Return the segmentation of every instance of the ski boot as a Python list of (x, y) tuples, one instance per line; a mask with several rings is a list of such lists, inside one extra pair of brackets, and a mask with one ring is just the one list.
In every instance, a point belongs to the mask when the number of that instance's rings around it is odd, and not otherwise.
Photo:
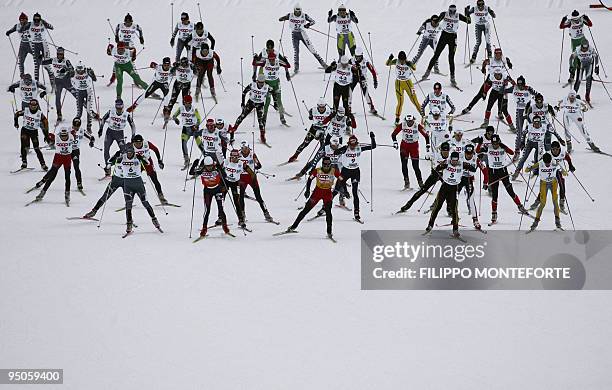
[(199, 102), (200, 96), (200, 88), (198, 87), (196, 87), (195, 97), (195, 101), (196, 103)]
[(472, 220), (473, 218), (473, 224), (475, 229), (477, 230), (481, 230), (482, 227), (481, 226), (477, 217), (473, 217)]
[(428, 68), (423, 75), (421, 79), (422, 80), (424, 80), (428, 78), (431, 72), (431, 69)]
[(570, 140), (566, 140), (566, 146), (567, 150), (566, 148), (568, 154), (571, 154), (573, 152), (572, 141)]
[(265, 131), (263, 130), (261, 130), (260, 133), (260, 139), (263, 144), (266, 144), (267, 143), (265, 135)]
[(207, 232), (207, 227), (205, 226), (203, 226), (200, 232), (200, 237), (202, 237), (206, 236)]
[(495, 211), (493, 211), (491, 215), (491, 221), (490, 225), (492, 225), (496, 223), (497, 223), (497, 212)]
[(23, 161), (21, 165), (21, 169), (23, 169), (27, 168), (27, 161)]
[(39, 194), (36, 196), (35, 201), (38, 201), (36, 202), (43, 200), (44, 197), (46, 193), (46, 190), (42, 189), (44, 190), (41, 190)]
[(81, 182), (79, 182), (78, 181), (77, 186), (78, 191), (83, 191), (83, 186)]
[(410, 182), (409, 178), (405, 178), (404, 181), (404, 185), (403, 189), (406, 190), (410, 188)]
[(268, 210), (267, 210), (265, 211), (264, 212), (264, 217), (267, 222), (274, 222), (274, 220), (272, 216), (270, 214)]
[(62, 114), (60, 113), (58, 113), (57, 116), (57, 121), (56, 119), (57, 123), (58, 123), (62, 122), (63, 118)]
[(215, 226), (221, 226), (223, 223), (223, 221), (221, 217), (217, 217), (219, 218), (215, 221)]
[(433, 73), (439, 75), (443, 74), (441, 73), (439, 68), (436, 64), (433, 69)]
[(424, 184), (422, 180), (422, 179), (419, 178), (417, 179), (419, 188), (423, 188)]
[(164, 196), (164, 195), (161, 191), (158, 195), (159, 200), (162, 205), (167, 205), (168, 203), (168, 202)]
[(476, 61), (476, 57), (471, 57), (469, 63), (471, 65), (475, 63)]
[(520, 170), (517, 168), (514, 173), (513, 173), (511, 177), (512, 181), (517, 181), (518, 179), (519, 174), (520, 176)]
[(455, 76), (453, 73), (450, 77), (450, 82), (452, 86), (457, 87), (457, 83), (455, 77)]
[(519, 204), (518, 207), (519, 212), (522, 214), (527, 215), (529, 214), (526, 208), (521, 204)]
[(530, 228), (530, 231), (534, 231), (537, 227), (539, 223), (539, 219), (537, 218), (535, 218)]
[(555, 219), (555, 223), (556, 229), (561, 230), (563, 230), (560, 220), (560, 217), (556, 216)]
[(489, 119), (484, 119), (484, 120), (480, 127), (482, 128), (486, 128), (489, 124)]
[(509, 129), (512, 133), (516, 133), (517, 131), (516, 127), (515, 127), (514, 123), (508, 123)]
[(534, 200), (534, 202), (530, 205), (529, 209), (531, 210), (533, 210), (537, 209), (540, 204), (540, 202), (539, 197)]
[(70, 201), (70, 191), (65, 191), (65, 203), (67, 207), (69, 207)]
[(460, 233), (459, 233), (458, 229), (453, 229), (451, 236), (455, 238), (459, 238), (460, 237)]
[(318, 210), (316, 214), (316, 217), (320, 217), (326, 214), (325, 213), (325, 212), (323, 208), (322, 208)]
[(155, 228), (159, 230), (161, 233), (161, 229), (160, 224), (157, 218), (158, 217), (152, 217), (152, 219), (151, 220)]
[(280, 117), (281, 124), (285, 126), (288, 126), (287, 122), (283, 114), (281, 114)]
[(189, 156), (184, 155), (184, 166), (183, 168), (184, 170), (189, 168), (190, 163)]
[(588, 142), (588, 144), (592, 151), (597, 152), (595, 153), (599, 153), (602, 151), (592, 142)]
[(238, 224), (240, 228), (246, 228), (246, 224), (244, 220), (244, 218), (239, 218)]
[(567, 212), (565, 206), (565, 199), (563, 198), (561, 198), (559, 202), (559, 208), (561, 213), (566, 214)]
[(465, 108), (461, 111), (461, 115), (465, 115), (470, 113), (470, 108), (467, 107)]
[(359, 210), (354, 210), (354, 219), (357, 221), (361, 222), (360, 214)]
[(128, 234), (132, 232), (133, 230), (133, 222), (132, 220), (128, 220), (126, 224), (126, 234)]
[(92, 209), (92, 210), (86, 213), (83, 217), (84, 218), (93, 218), (97, 212), (97, 210), (96, 209)]
[(230, 231), (228, 225), (225, 223), (223, 223), (222, 226), (222, 228), (225, 234), (230, 234)]
[(339, 205), (342, 207), (346, 207), (345, 197), (344, 199), (344, 197), (340, 195), (339, 200)]
[(217, 100), (215, 88), (211, 88), (211, 96), (215, 102), (216, 104), (217, 102)]
[(291, 163), (297, 161), (298, 155), (299, 154), (295, 153), (288, 159), (288, 163)]
[(430, 233), (433, 229), (434, 228), (430, 225), (428, 225), (425, 230), (425, 234), (426, 234)]

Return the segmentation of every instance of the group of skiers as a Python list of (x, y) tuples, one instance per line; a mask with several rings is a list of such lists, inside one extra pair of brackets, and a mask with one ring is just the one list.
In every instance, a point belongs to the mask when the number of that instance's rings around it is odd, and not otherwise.
[[(36, 13), (30, 22), (25, 12), (6, 34), (21, 33), (19, 49), (15, 54), (21, 80), (11, 84), (7, 91), (20, 94), (21, 106), (15, 104), (14, 125), (21, 130), (21, 170), (29, 170), (27, 156), (32, 147), (46, 175), (29, 191), (43, 187), (32, 203), (41, 201), (62, 166), (65, 170), (65, 204), (69, 206), (71, 168), (74, 164), (78, 190), (84, 194), (80, 167), (80, 142), (85, 138), (95, 148), (94, 122), (98, 123), (97, 137), (103, 139), (104, 179), (111, 179), (95, 207), (82, 218), (92, 219), (116, 190), (122, 187), (126, 205), (127, 236), (133, 229), (132, 204), (137, 194), (157, 229), (162, 230), (147, 196), (142, 175), (145, 171), (162, 206), (169, 206), (156, 172), (152, 151), (159, 169), (164, 169), (165, 138), (162, 151), (136, 131), (135, 111), (147, 98), (160, 100), (165, 133), (171, 121), (180, 127), (184, 172), (202, 183), (205, 212), (199, 239), (206, 237), (213, 198), (219, 212), (215, 225), (231, 236), (224, 207), (225, 200), (229, 198), (241, 228), (247, 231), (245, 209), (246, 188), (250, 186), (267, 222), (275, 223), (262, 197), (258, 177), (262, 165), (249, 142), (234, 140), (240, 125), (254, 110), (261, 143), (269, 147), (266, 130), (271, 102), (282, 125), (288, 126), (286, 111), (282, 101), (281, 82), (284, 77), (289, 83), (300, 71), (300, 44), (306, 46), (329, 78), (320, 96), (325, 96), (331, 82), (331, 104), (321, 97), (307, 112), (311, 123), (303, 140), (285, 164), (295, 162), (312, 140), (319, 144), (301, 170), (291, 179), (308, 178), (303, 190), (307, 201), (292, 225), (278, 235), (292, 233), (320, 200), (324, 203), (314, 218), (326, 216), (327, 237), (332, 240), (332, 201), (338, 195), (339, 206), (349, 210), (344, 201), (352, 196), (354, 220), (363, 224), (360, 214), (360, 155), (377, 147), (375, 133), (369, 132), (369, 143), (360, 143), (356, 135), (357, 122), (353, 108), (353, 90), (358, 86), (371, 115), (381, 117), (374, 105), (370, 87), (378, 88), (379, 76), (361, 33), (357, 14), (343, 4), (328, 12), (327, 23), (336, 27), (336, 37), (314, 29), (315, 20), (298, 5), (277, 20), (289, 26), (294, 53), (293, 64), (285, 57), (281, 39), (280, 52), (271, 39), (259, 54), (253, 50), (251, 83), (241, 82), (242, 94), (240, 113), (232, 124), (199, 111), (195, 103), (204, 98), (201, 89), (208, 88), (214, 103), (218, 103), (214, 72), (225, 90), (217, 42), (201, 21), (193, 23), (184, 11), (173, 30), (169, 45), (175, 49), (175, 57), (148, 64), (155, 71), (150, 84), (142, 80), (136, 68), (137, 44), (144, 45), (143, 31), (129, 13), (113, 30), (114, 41), (105, 51), (113, 60), (113, 72), (107, 86), (116, 84), (114, 105), (102, 116), (95, 88), (99, 76), (81, 61), (74, 64), (65, 56), (70, 51), (51, 42), (52, 25)], [(565, 212), (565, 175), (576, 170), (570, 157), (575, 137), (570, 126), (576, 126), (593, 152), (603, 153), (593, 141), (585, 125), (584, 114), (591, 106), (590, 94), (594, 75), (599, 75), (599, 54), (585, 36), (585, 29), (593, 26), (591, 19), (575, 11), (561, 20), (560, 29), (569, 30), (572, 50), (568, 83), (574, 89), (553, 106), (522, 77), (512, 78), (513, 65), (499, 47), (493, 48), (490, 32), (497, 14), (481, 0), (459, 12), (455, 4), (423, 21), (416, 34), (421, 38), (417, 53), (409, 59), (412, 49), (389, 55), (384, 65), (395, 72), (396, 107), (394, 128), (390, 135), (394, 148), (399, 150), (404, 190), (410, 190), (409, 165), (414, 172), (418, 189), (399, 212), (405, 212), (440, 182), (426, 230), (430, 233), (445, 202), (455, 237), (459, 237), (458, 195), (465, 189), (468, 210), (476, 230), (482, 231), (475, 199), (475, 175), (481, 172), (483, 189), (491, 195), (491, 225), (497, 222), (498, 189), (500, 181), (522, 215), (533, 218), (531, 231), (538, 226), (549, 189), (554, 201), (556, 227), (561, 228), (559, 212)], [(472, 100), (459, 114), (451, 97), (437, 81), (429, 92), (420, 103), (414, 86), (434, 75), (441, 75), (438, 59), (447, 46), (451, 86), (462, 93), (456, 82), (455, 54), (460, 23), (474, 24), (476, 40), (467, 67), (475, 65), (484, 35), (485, 58), (480, 68), (485, 80)], [(522, 178), (529, 187), (532, 174), (540, 181), (539, 192), (531, 208), (538, 211), (533, 217), (513, 189), (512, 181)], [(317, 53), (308, 35), (308, 29), (336, 39), (337, 57), (329, 62)], [(486, 100), (483, 124), (476, 129), (463, 130), (455, 124), (471, 112), (480, 100)], [(124, 72), (143, 92), (126, 108), (123, 97)], [(52, 130), (38, 100), (47, 99), (49, 94), (55, 94), (56, 125)], [(69, 126), (62, 124), (66, 91), (76, 99), (76, 115)], [(503, 143), (497, 128), (490, 124), (494, 107), (497, 120), (515, 134), (512, 144)], [(43, 140), (55, 153), (50, 170), (46, 165), (37, 131), (42, 130)], [(421, 78), (416, 77), (417, 64), (429, 46), (434, 52)], [(24, 71), (28, 53), (34, 59), (34, 77)], [(424, 181), (420, 162), (426, 159), (432, 169)], [(577, 95), (583, 78), (587, 81), (584, 101)], [(514, 120), (507, 107), (510, 94), (516, 105)], [(465, 132), (482, 129), (484, 133), (470, 139)], [(420, 137), (424, 137), (426, 157), (420, 157)], [(356, 27), (364, 46), (358, 45), (353, 28)], [(414, 107), (404, 108), (404, 94)], [(48, 81), (40, 72), (41, 64), (50, 77)], [(49, 46), (55, 46), (55, 58), (50, 55)], [(110, 155), (114, 143), (119, 150)], [(86, 124), (80, 121), (85, 110)], [(405, 109), (414, 113), (402, 116)], [(132, 134), (125, 134), (128, 124)]]

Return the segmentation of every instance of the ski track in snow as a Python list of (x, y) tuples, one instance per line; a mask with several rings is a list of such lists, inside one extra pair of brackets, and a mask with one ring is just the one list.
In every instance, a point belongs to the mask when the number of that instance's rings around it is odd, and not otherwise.
[[(335, 245), (325, 238), (325, 218), (299, 225), (299, 234), (271, 237), (292, 223), (305, 199), (294, 200), (305, 181), (285, 182), (301, 168), (315, 144), (303, 151), (299, 163), (276, 167), (290, 157), (305, 135), (290, 84), (282, 78), (283, 102), (292, 115), (290, 128), (283, 128), (274, 109), (269, 110), (267, 137), (272, 149), (254, 143), (265, 172), (277, 174), (275, 178), (259, 177), (265, 202), (280, 226), (265, 222), (257, 203), (246, 200), (248, 227), (254, 230), (245, 237), (236, 227), (236, 216), (229, 201), (224, 206), (237, 238), (224, 237), (220, 228), (209, 230), (209, 238), (193, 246), (189, 237), (193, 181), (184, 186), (179, 127), (169, 123), (164, 171), (157, 170), (167, 199), (182, 208), (155, 208), (164, 233), (157, 232), (137, 200), (134, 235), (121, 241), (126, 215), (112, 211), (124, 205), (120, 190), (108, 202), (100, 230), (92, 221), (68, 221), (64, 218), (88, 212), (108, 183), (100, 182), (102, 153), (82, 143), (82, 168), (86, 198), (77, 192), (74, 176), (70, 209), (63, 204), (63, 177), (61, 171), (42, 202), (23, 208), (38, 193), (22, 194), (43, 176), (32, 152), (27, 159), (35, 171), (10, 175), (19, 165), (19, 139), (8, 103), (0, 114), (6, 130), (0, 149), (3, 188), (0, 197), (2, 252), (0, 279), (0, 367), (64, 367), (66, 389), (215, 388), (394, 388), (407, 383), (416, 388), (474, 389), (495, 382), (494, 389), (611, 388), (612, 379), (603, 362), (611, 360), (609, 294), (598, 292), (360, 292), (360, 229), (424, 229), (429, 216), (416, 213), (424, 197), (406, 214), (390, 217), (414, 192), (399, 192), (403, 185), (397, 150), (380, 146), (374, 153), (374, 214), (361, 198), (362, 225), (352, 222), (352, 213), (333, 208)], [(75, 65), (79, 59), (105, 76), (96, 83), (101, 115), (112, 106), (116, 89), (107, 86), (113, 61), (104, 53), (110, 33), (106, 18), (115, 26), (128, 10), (143, 29), (147, 46), (135, 63), (139, 67), (175, 54), (169, 43), (170, 4), (160, 1), (44, 3), (27, 0), (5, 6), (0, 17), (6, 30), (16, 23), (18, 14), (39, 12), (56, 28), (51, 32), (54, 42), (81, 55), (65, 54)], [(504, 54), (513, 60), (512, 76), (522, 75), (553, 104), (569, 92), (558, 84), (560, 18), (575, 8), (588, 13), (606, 70), (612, 74), (611, 12), (587, 9), (587, 2), (568, 1), (559, 6), (522, 0), (509, 2), (489, 2), (498, 15), (496, 22)], [(251, 34), (255, 35), (255, 51), (260, 51), (269, 37), (278, 42), (282, 25), (277, 18), (291, 9), (291, 2), (228, 2), (201, 3), (206, 28), (216, 37), (227, 94), (215, 77), (219, 103), (211, 116), (233, 123), (239, 112), (240, 57), (244, 57), (245, 83), (250, 77)], [(370, 92), (382, 115), (387, 73), (384, 62), (388, 54), (410, 49), (422, 20), (447, 8), (447, 2), (414, 3), (349, 1), (348, 6), (356, 11), (364, 39), (370, 31), (379, 78), (379, 88)], [(608, 197), (611, 187), (603, 175), (610, 158), (588, 152), (577, 128), (571, 130), (581, 142), (572, 156), (579, 177), (597, 201), (592, 203), (571, 175), (567, 178), (567, 199), (577, 229), (609, 229), (612, 210)], [(464, 93), (451, 88), (448, 78), (436, 76), (420, 85), (427, 93), (438, 79), (461, 111), (483, 82), (480, 72), (463, 68), (465, 25), (458, 33), (457, 80)], [(325, 89), (322, 73), (311, 55), (302, 45), (300, 73), (293, 81), (304, 119), (303, 98), (310, 108)], [(594, 140), (604, 151), (612, 151), (608, 115), (612, 106), (600, 83), (593, 83), (592, 101), (596, 108), (586, 113), (586, 123)], [(138, 132), (161, 148), (163, 141), (162, 119), (150, 124), (159, 100), (141, 102), (134, 116)], [(395, 102), (392, 78), (384, 121), (369, 115), (366, 122), (381, 144), (390, 144)], [(520, 215), (500, 185), (499, 224), (488, 229), (518, 229)], [(304, 10), (317, 21), (315, 28), (325, 32), (329, 1), (303, 1)], [(0, 43), (5, 59), (0, 66), (4, 86), (10, 84), (14, 64), (7, 39)], [(353, 96), (360, 141), (368, 141), (360, 93)], [(361, 190), (370, 198), (370, 152), (362, 154)], [(203, 223), (201, 185), (197, 180), (193, 239)], [(184, 9), (194, 22), (199, 20), (195, 1), (176, 2), (173, 24)], [(550, 198), (538, 229), (555, 228)], [(319, 53), (325, 56), (325, 37), (312, 31), (308, 34)], [(236, 140), (251, 139), (252, 117), (244, 120)], [(481, 122), (486, 102), (480, 102), (465, 119)], [(490, 221), (490, 200), (483, 192), (481, 224)], [(63, 116), (69, 121), (76, 111), (73, 97), (67, 96)], [(286, 25), (282, 44), (291, 63), (294, 55)], [(204, 89), (200, 113), (213, 107), (209, 89)], [(461, 224), (471, 225), (463, 195), (460, 199)], [(562, 81), (566, 81), (569, 38), (565, 35)], [(125, 75), (123, 100), (132, 101), (131, 79)], [(501, 140), (513, 146), (515, 136), (500, 125)], [(433, 52), (428, 48), (417, 66), (419, 76)], [(448, 74), (447, 51), (440, 56), (440, 70)], [(524, 200), (525, 184), (513, 182), (516, 193)], [(151, 82), (153, 70), (140, 70), (142, 79)], [(151, 185), (146, 183), (149, 200), (158, 203)], [(571, 229), (570, 216), (560, 215), (565, 229)], [(402, 115), (416, 112), (407, 100)], [(337, 55), (331, 40), (328, 63)], [(27, 57), (27, 71), (33, 74), (32, 57)], [(420, 168), (426, 177), (429, 166), (422, 160)], [(524, 218), (521, 229), (526, 230), (532, 220)], [(449, 220), (440, 213), (437, 223), (444, 224)], [(51, 125), (56, 119), (54, 108), (49, 113)], [(217, 218), (215, 205), (208, 225)], [(49, 165), (53, 152), (44, 150)], [(134, 99), (143, 91), (133, 88)], [(508, 108), (514, 118), (514, 101)], [(17, 50), (16, 34), (10, 35)]]

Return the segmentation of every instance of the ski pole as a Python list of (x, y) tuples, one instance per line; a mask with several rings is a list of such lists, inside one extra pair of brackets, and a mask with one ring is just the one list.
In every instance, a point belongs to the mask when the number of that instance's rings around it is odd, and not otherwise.
[(274, 174), (272, 174), (261, 171), (257, 170), (259, 171), (256, 171), (256, 174), (260, 174), (266, 178), (267, 179), (269, 179), (271, 177), (276, 177), (276, 175)]
[(601, 79), (601, 78), (598, 74), (599, 80), (595, 80), (595, 81), (599, 81), (607, 94), (610, 100), (612, 101), (612, 97), (605, 84), (607, 84), (602, 80)]
[[(337, 39), (337, 38), (330, 35), (329, 30), (327, 34), (312, 27), (309, 27), (309, 30), (313, 31), (328, 37), (328, 42), (329, 40), (329, 38)], [(331, 24), (332, 23), (328, 23), (328, 31)]]
[(501, 42), (499, 38), (499, 37), (496, 26), (494, 17), (492, 19), (495, 33), (500, 49), (502, 49)]
[(437, 185), (438, 181), (436, 181), (436, 182), (431, 188), (428, 192), (427, 190), (427, 195), (425, 199), (418, 210), (416, 211), (420, 213), (425, 204), (427, 200), (431, 194), (434, 190)]
[[(155, 114), (153, 119), (151, 123), (151, 125), (153, 125), (156, 118), (163, 103), (167, 94), (161, 99)], [(168, 85), (169, 87), (172, 83), (173, 78), (171, 75), (169, 82), (168, 81)]]
[[(153, 189), (155, 194), (159, 199), (159, 193), (155, 187), (152, 182), (152, 180), (148, 180), (148, 181)], [(163, 212), (164, 210), (165, 215), (168, 215), (168, 212), (164, 204), (160, 201)], [(145, 170), (146, 170), (144, 166), (141, 161), (141, 165), (144, 171)]]
[[(294, 86), (293, 81), (291, 77), (289, 77), (289, 79), (293, 93), (296, 103), (296, 107), (298, 108), (298, 112), (303, 126), (305, 125), (299, 104), (296, 92)], [(283, 52), (283, 56), (285, 56), (284, 51), (284, 49), (282, 41), (280, 41), (281, 52), (282, 51)]]
[(606, 78), (608, 78), (602, 58), (596, 44), (591, 28), (587, 26), (590, 34), (596, 51), (601, 63), (602, 69)]
[(573, 217), (571, 211), (571, 210), (568, 199), (566, 194), (565, 200), (568, 208), (568, 211), (574, 232), (576, 230), (575, 227)]
[(307, 180), (306, 183), (302, 187), (300, 191), (294, 200), (294, 202), (296, 202), (302, 194), (306, 188), (307, 184)]
[(366, 197), (364, 193), (363, 193), (361, 189), (358, 190), (359, 193), (367, 204), (370, 204), (370, 202)]
[[(525, 191), (524, 199), (524, 203), (527, 204), (529, 195), (528, 191), (530, 188), (530, 183), (531, 177), (532, 175), (530, 170), (528, 179), (527, 184)], [(524, 215), (524, 213), (521, 213), (520, 221), (518, 230), (520, 231), (522, 226), (522, 222)], [(537, 183), (537, 178), (536, 181)]]
[(192, 201), (191, 212), (190, 231), (189, 238), (192, 238), (193, 223), (194, 215), (195, 200), (196, 184), (197, 180), (194, 180), (193, 188)]
[(417, 35), (417, 37), (413, 43), (410, 49), (407, 54), (407, 59), (410, 55), (410, 54), (418, 41), (420, 37), (420, 36)]
[(203, 20), (200, 7), (200, 2), (197, 2), (197, 6), (200, 20), (200, 22), (203, 22)]
[(112, 27), (112, 23), (111, 25), (110, 20), (109, 18), (105, 19), (107, 20), (109, 27), (113, 36), (118, 36), (115, 33), (115, 32)]
[(323, 97), (324, 99), (326, 95), (326, 93), (328, 89), (329, 84), (332, 77), (331, 72), (330, 75), (327, 81), (326, 86)]
[(171, 7), (171, 34), (173, 34), (174, 24), (173, 7), (174, 3), (172, 2), (170, 3)]
[(221, 74), (219, 73), (217, 73), (218, 76), (222, 86), (223, 90), (223, 91), (227, 93), (227, 91), (225, 87), (223, 78)]
[(9, 40), (10, 44), (11, 47), (16, 61), (18, 62), (18, 57), (15, 49), (11, 38), (10, 36), (11, 35), (7, 36), (8, 40)]
[(189, 162), (187, 167), (185, 175), (183, 192), (187, 191), (186, 190), (187, 177), (189, 172), (189, 168), (191, 165), (191, 159), (194, 141), (195, 141), (195, 135), (192, 135), (192, 137), (190, 149), (188, 157)]
[(279, 40), (281, 43), (282, 41), (282, 40), (284, 33), (285, 20), (284, 19), (282, 25), (281, 34)]
[(389, 65), (386, 87), (385, 97), (383, 111), (383, 118), (385, 117), (386, 111), (386, 106), (387, 102), (388, 92), (389, 87), (391, 70), (391, 66)]
[(563, 60), (564, 41), (565, 33), (565, 29), (562, 29), (562, 39), (561, 50), (559, 68), (558, 83), (562, 82), (561, 81), (562, 62)]
[[(470, 25), (466, 24), (466, 32), (467, 46), (466, 55), (468, 51), (469, 52), (470, 47), (471, 47), (470, 43), (469, 30), (469, 26)], [(470, 79), (470, 83), (472, 86), (473, 82), (472, 71), (472, 67), (470, 63), (469, 69)], [(486, 41), (485, 43), (485, 48), (486, 46)]]
[(575, 173), (570, 171), (581, 187), (593, 203), (595, 200), (590, 194), (582, 183), (575, 174)]
[(469, 48), (468, 39), (469, 39), (468, 36), (469, 32), (468, 31), (468, 26), (466, 23), (466, 37), (464, 43), (464, 65), (468, 64), (466, 59)]
[(364, 46), (372, 64), (374, 64), (373, 56), (372, 55), (364, 39), (359, 27), (359, 24), (356, 23), (355, 26), (356, 26), (361, 39)]
[[(100, 219), (98, 222), (97, 228), (99, 229), (101, 226), (103, 219), (107, 202), (109, 197), (110, 193), (109, 189), (112, 182), (112, 178), (111, 177), (111, 182), (108, 183), (105, 190), (105, 194), (106, 194)], [(97, 165), (100, 166), (100, 164)]]
[[(581, 144), (581, 143), (573, 134), (565, 125), (565, 124), (559, 121), (556, 117), (557, 116), (553, 116), (553, 119), (559, 123), (563, 128), (565, 130), (566, 134), (568, 134), (577, 142), (575, 143)], [(553, 128), (555, 128), (555, 133), (557, 133), (556, 128), (553, 122)]]
[(167, 123), (165, 123), (163, 127), (164, 129), (164, 136), (162, 152), (161, 158), (162, 162), (164, 160), (165, 150), (167, 135)]
[[(329, 46), (330, 30), (331, 24), (332, 23), (328, 22), (328, 30), (326, 35), (327, 35), (326, 51), (325, 58), (325, 64), (328, 64), (328, 54)], [(326, 75), (325, 71), (323, 74), (324, 78), (323, 79), (325, 82)], [(311, 28), (312, 30), (312, 27)]]

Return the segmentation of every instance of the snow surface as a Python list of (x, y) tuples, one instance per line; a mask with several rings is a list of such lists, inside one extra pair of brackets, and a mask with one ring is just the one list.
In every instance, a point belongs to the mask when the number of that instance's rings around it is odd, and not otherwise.
[[(246, 200), (251, 235), (230, 239), (213, 230), (209, 239), (194, 246), (189, 239), (192, 181), (184, 193), (178, 126), (169, 125), (164, 171), (159, 175), (168, 199), (183, 208), (156, 209), (165, 234), (155, 232), (141, 206), (133, 211), (139, 227), (134, 235), (122, 241), (125, 214), (112, 211), (123, 204), (120, 192), (109, 201), (100, 230), (95, 223), (65, 220), (88, 211), (106, 186), (99, 182), (101, 153), (84, 146), (82, 160), (86, 198), (73, 191), (71, 208), (64, 207), (61, 172), (42, 203), (23, 208), (35, 195), (22, 193), (43, 176), (41, 170), (12, 176), (7, 171), (18, 168), (18, 135), (13, 129), (8, 100), (2, 115), (6, 135), (0, 149), (3, 164), (1, 200), (0, 367), (64, 367), (65, 389), (238, 389), (371, 389), (416, 388), (439, 389), (602, 389), (611, 387), (610, 294), (605, 292), (366, 292), (360, 290), (359, 229), (423, 229), (427, 218), (414, 212), (401, 216), (391, 216), (411, 194), (399, 191), (403, 183), (396, 150), (382, 147), (374, 152), (374, 213), (362, 202), (363, 227), (351, 221), (351, 214), (334, 208), (334, 232), (339, 244), (324, 240), (324, 221), (301, 223), (300, 234), (276, 238), (271, 236), (292, 222), (304, 200), (293, 201), (304, 182), (285, 182), (301, 165), (275, 166), (290, 157), (304, 134), (290, 85), (283, 80), (283, 101), (291, 114), (291, 128), (282, 128), (273, 110), (269, 115), (268, 138), (273, 148), (254, 145), (266, 172), (276, 173), (276, 178), (261, 179), (263, 196), (280, 227), (265, 223), (256, 203)], [(175, 53), (169, 46), (170, 8), (168, 1), (104, 1), (7, 2), (2, 9), (2, 25), (9, 29), (23, 9), (31, 16), (37, 10), (57, 28), (52, 33), (55, 42), (81, 54), (66, 56), (74, 62), (80, 59), (104, 76), (96, 86), (103, 112), (113, 104), (114, 88), (105, 87), (113, 62), (104, 54), (109, 30), (106, 17), (115, 25), (129, 11), (145, 32), (146, 48), (137, 61), (139, 67)], [(496, 22), (503, 50), (514, 62), (513, 76), (523, 75), (552, 102), (569, 92), (557, 83), (560, 38), (559, 19), (576, 8), (589, 14), (607, 71), (612, 74), (611, 12), (588, 9), (588, 1), (490, 1), (498, 16)], [(252, 33), (258, 51), (269, 37), (278, 41), (282, 24), (276, 20), (294, 4), (286, 0), (202, 2), (205, 25), (216, 36), (227, 93), (217, 86), (220, 101), (212, 115), (233, 122), (239, 112), (240, 57), (250, 58)], [(415, 32), (423, 19), (448, 7), (449, 1), (412, 2), (400, 1), (351, 1), (365, 39), (370, 31), (380, 83), (372, 98), (382, 113), (387, 72), (383, 64), (389, 53), (409, 49), (416, 37)], [(577, 229), (609, 229), (611, 208), (607, 198), (611, 187), (604, 173), (610, 158), (587, 152), (582, 142), (573, 156), (579, 177), (597, 201), (592, 204), (573, 179), (568, 178), (568, 199)], [(595, 108), (587, 113), (587, 123), (595, 141), (605, 150), (612, 150), (606, 114), (612, 106), (600, 84), (594, 83), (592, 98)], [(313, 105), (326, 86), (313, 58), (302, 48), (302, 72), (294, 81), (297, 97)], [(480, 73), (473, 71), (473, 85), (463, 65), (465, 30), (462, 25), (458, 38), (457, 79), (465, 94), (450, 88), (448, 80), (439, 79), (461, 110), (480, 86)], [(149, 100), (139, 106), (135, 118), (139, 133), (161, 146), (163, 138), (160, 120), (150, 126), (158, 102)], [(380, 143), (389, 143), (395, 98), (391, 87), (386, 108), (387, 122), (369, 115), (366, 122)], [(500, 229), (516, 229), (520, 220), (511, 201), (500, 188)], [(327, 10), (336, 3), (318, 0), (301, 4), (324, 32)], [(7, 41), (1, 43), (5, 59), (0, 66), (4, 85), (9, 84), (14, 64)], [(198, 21), (195, 1), (175, 1), (173, 25), (183, 9)], [(362, 191), (370, 197), (370, 156), (362, 157)], [(360, 96), (354, 98), (360, 137), (367, 140)], [(201, 192), (197, 185), (194, 236), (201, 223)], [(310, 36), (319, 53), (325, 54), (325, 37), (312, 31)], [(482, 102), (468, 118), (479, 124), (485, 107)], [(545, 211), (542, 230), (553, 226), (551, 205)], [(289, 32), (284, 32), (284, 50), (293, 63)], [(73, 98), (66, 98), (65, 118), (74, 114)], [(562, 79), (567, 79), (568, 43), (566, 39)], [(483, 197), (483, 222), (489, 219), (489, 198)], [(510, 144), (514, 137), (500, 125), (501, 138)], [(251, 138), (250, 117), (240, 129)], [(419, 63), (421, 71), (433, 52), (428, 50)], [(440, 61), (443, 72), (449, 72), (445, 51)], [(235, 228), (235, 214), (227, 202), (226, 211)], [(517, 192), (523, 199), (526, 185), (514, 183)], [(140, 73), (148, 83), (153, 72), (145, 69)], [(125, 88), (124, 100), (131, 100), (130, 87)], [(213, 104), (206, 89), (206, 109)], [(570, 228), (570, 220), (563, 215), (563, 226)], [(432, 81), (421, 84), (427, 92)], [(300, 157), (302, 164), (311, 148)]]

